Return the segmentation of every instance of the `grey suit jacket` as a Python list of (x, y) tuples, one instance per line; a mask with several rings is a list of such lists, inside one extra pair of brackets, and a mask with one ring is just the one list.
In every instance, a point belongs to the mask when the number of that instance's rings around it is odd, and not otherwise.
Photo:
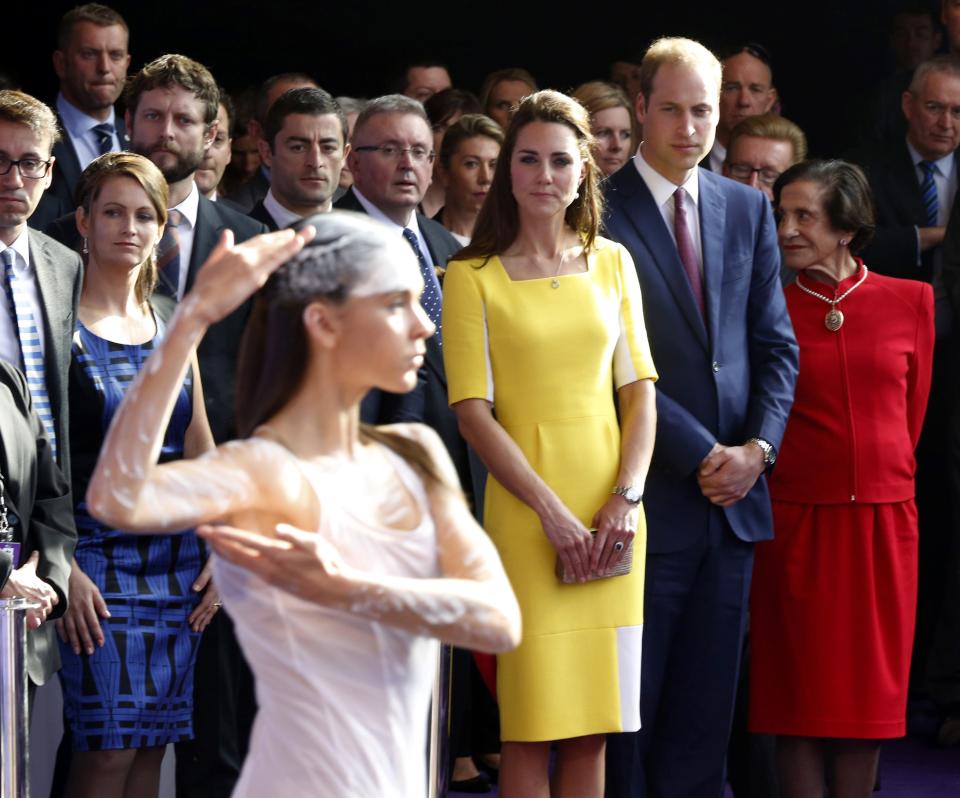
[[(21, 544), (21, 565), (35, 551), (39, 552), (38, 576), (53, 587), (59, 599), (47, 621), (37, 630), (28, 632), (27, 672), (32, 682), (40, 686), (60, 667), (59, 651), (52, 619), (59, 617), (66, 611), (70, 565), (77, 540), (69, 482), (54, 461), (41, 423), (34, 410), (24, 375), (10, 365), (0, 360), (0, 469), (5, 477), (7, 509), (19, 519), (14, 536)], [(0, 563), (0, 586), (6, 581), (13, 564), (8, 561)]]
[(77, 306), (82, 286), (83, 273), (81, 260), (77, 254), (46, 235), (31, 229), (29, 235), (31, 265), (34, 271), (44, 315), (45, 375), (54, 418), (58, 444), (58, 463), (65, 474), (70, 474), (68, 399), (68, 373)]

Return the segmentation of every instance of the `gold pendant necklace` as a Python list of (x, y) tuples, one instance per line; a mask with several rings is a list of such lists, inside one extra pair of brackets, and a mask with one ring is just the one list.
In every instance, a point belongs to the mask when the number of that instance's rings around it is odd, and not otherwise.
[(858, 281), (840, 296), (832, 299), (803, 285), (798, 272), (794, 282), (800, 290), (827, 303), (831, 306), (824, 318), (824, 325), (828, 331), (837, 332), (842, 326), (845, 319), (844, 315), (836, 305), (848, 296), (865, 281), (868, 273), (867, 268), (864, 264), (862, 275)]

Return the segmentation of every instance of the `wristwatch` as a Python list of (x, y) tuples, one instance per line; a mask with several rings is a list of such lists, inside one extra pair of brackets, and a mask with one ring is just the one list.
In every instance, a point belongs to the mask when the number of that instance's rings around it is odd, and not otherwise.
[(772, 467), (776, 461), (777, 455), (775, 447), (769, 442), (764, 439), (757, 437), (753, 437), (746, 442), (755, 444), (763, 451), (763, 461), (766, 468)]
[(642, 501), (643, 495), (641, 491), (635, 487), (631, 486), (616, 486), (612, 489), (611, 494), (622, 496), (628, 503), (636, 505)]

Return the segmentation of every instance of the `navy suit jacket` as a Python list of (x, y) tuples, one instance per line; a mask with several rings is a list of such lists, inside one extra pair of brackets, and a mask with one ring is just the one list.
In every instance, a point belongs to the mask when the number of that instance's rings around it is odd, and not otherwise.
[(915, 167), (903, 136), (900, 140), (887, 142), (852, 159), (863, 167), (868, 177), (873, 195), (877, 228), (873, 239), (863, 251), (862, 256), (869, 269), (888, 276), (932, 282), (933, 258), (937, 248), (932, 248), (923, 253), (918, 265), (917, 258), (918, 241), (916, 228), (926, 226), (926, 212)]
[[(627, 247), (634, 259), (641, 284), (646, 328), (658, 372), (656, 444), (645, 493), (649, 551), (659, 553), (683, 550), (707, 531), (712, 504), (701, 495), (696, 476), (698, 466), (716, 442), (736, 446), (758, 436), (779, 447), (792, 402), (798, 366), (798, 350), (779, 279), (780, 261), (773, 217), (767, 199), (758, 191), (699, 168), (699, 217), (703, 252), (706, 323), (700, 315), (672, 238), (648, 188), (632, 161), (607, 180), (605, 229), (610, 237)], [(766, 480), (761, 477), (746, 497), (724, 511), (734, 533), (745, 542), (772, 538), (772, 521)]]

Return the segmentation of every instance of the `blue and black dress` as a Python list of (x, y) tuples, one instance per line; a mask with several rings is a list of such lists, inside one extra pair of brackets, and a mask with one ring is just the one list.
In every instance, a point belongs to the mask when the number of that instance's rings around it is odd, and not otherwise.
[[(82, 751), (160, 746), (192, 737), (193, 671), (199, 639), (186, 622), (201, 596), (192, 590), (206, 554), (192, 530), (172, 535), (135, 535), (105, 526), (89, 515), (85, 494), (110, 423), (132, 381), (163, 336), (165, 324), (158, 307), (153, 307), (158, 331), (151, 341), (136, 345), (119, 344), (100, 338), (78, 322), (72, 345), (69, 379), (72, 485), (79, 538), (75, 556), (80, 568), (98, 587), (112, 617), (100, 620), (106, 642), (91, 655), (75, 655), (69, 645), (60, 643), (65, 716), (71, 728), (75, 750)], [(186, 431), (192, 418), (192, 375), (188, 373), (180, 390), (161, 450), (161, 462), (182, 458)]]

